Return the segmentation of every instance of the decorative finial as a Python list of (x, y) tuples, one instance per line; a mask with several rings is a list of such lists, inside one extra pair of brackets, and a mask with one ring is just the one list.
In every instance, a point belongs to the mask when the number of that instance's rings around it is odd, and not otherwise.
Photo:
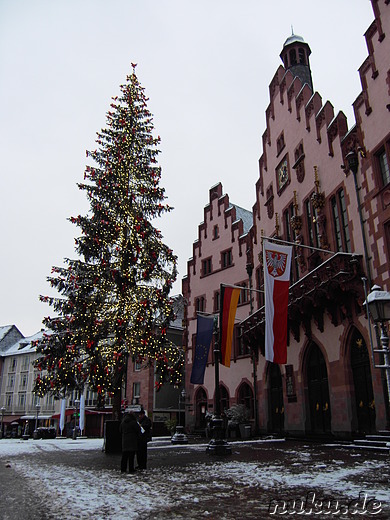
[(297, 191), (295, 189), (293, 192), (293, 200), (294, 214), (297, 215), (298, 209), (297, 195)]
[(291, 26), (292, 35), (291, 33), (292, 37), (294, 35), (293, 26), (292, 24)]

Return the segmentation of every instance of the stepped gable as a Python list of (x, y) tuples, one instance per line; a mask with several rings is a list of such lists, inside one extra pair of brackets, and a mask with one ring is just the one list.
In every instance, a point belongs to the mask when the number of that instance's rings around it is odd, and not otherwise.
[[(327, 147), (326, 152), (330, 157), (334, 157), (335, 140), (338, 139), (340, 146), (348, 132), (347, 118), (342, 111), (335, 115), (333, 106), (330, 101), (323, 102), (321, 95), (312, 89), (311, 73), (308, 57), (311, 52), (309, 47), (300, 36), (292, 34), (286, 41), (281, 56), (285, 66), (280, 65), (276, 71), (269, 85), (270, 102), (265, 112), (266, 120), (266, 127), (262, 136), (262, 153), (259, 159), (259, 177), (256, 183), (256, 201), (252, 210), (254, 222), (261, 219), (262, 205), (259, 198), (265, 196), (267, 211), (272, 214), (271, 208), (275, 193), (273, 188), (268, 181), (265, 187), (265, 180), (274, 170), (280, 160), (280, 152), (276, 143), (279, 138), (280, 127), (275, 120), (283, 121), (283, 128), (294, 128), (295, 135), (300, 135), (305, 140), (305, 135), (312, 134), (319, 145)], [(280, 149), (290, 149), (296, 143), (286, 142)], [(297, 63), (298, 55), (302, 51), (302, 62)], [(295, 51), (294, 55), (290, 55), (290, 51)]]
[[(224, 194), (222, 184), (220, 182), (209, 189), (209, 202), (204, 208), (204, 220), (198, 225), (198, 237), (193, 244), (193, 255), (187, 264), (187, 278), (184, 284), (191, 286), (188, 279), (192, 274), (196, 274), (196, 259), (202, 258), (202, 250), (203, 240), (208, 238), (213, 231), (214, 223), (215, 219), (222, 216), (225, 229), (230, 228), (231, 234), (231, 242), (239, 241), (239, 252), (240, 256), (246, 252), (247, 242), (247, 235), (253, 223), (253, 216), (252, 212), (230, 202), (228, 194)], [(217, 199), (217, 215), (214, 215), (214, 211), (212, 202)]]

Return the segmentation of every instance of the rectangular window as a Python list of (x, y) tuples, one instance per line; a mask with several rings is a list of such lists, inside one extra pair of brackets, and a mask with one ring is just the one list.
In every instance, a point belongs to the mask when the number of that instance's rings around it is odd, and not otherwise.
[(12, 358), (11, 361), (10, 372), (15, 372), (17, 367), (17, 360), (16, 358)]
[(384, 186), (385, 186), (390, 183), (390, 178), (389, 163), (388, 158), (386, 152), (386, 150), (382, 150), (378, 155), (378, 160), (379, 168), (383, 185)]
[(243, 342), (242, 337), (242, 332), (241, 327), (237, 326), (234, 328), (235, 334), (235, 339), (237, 356), (245, 356), (250, 354), (250, 350), (248, 346)]
[(26, 402), (26, 393), (19, 393), (18, 396), (18, 404), (19, 408), (25, 408)]
[[(291, 204), (284, 213), (285, 239), (289, 242), (294, 242), (295, 236), (293, 230), (291, 226), (291, 220), (294, 215), (294, 208), (293, 204)], [(299, 279), (299, 275), (298, 264), (295, 258), (295, 249), (293, 249), (293, 255), (291, 269), (291, 283), (293, 283)]]
[(202, 261), (202, 273), (204, 277), (212, 272), (212, 265), (211, 261), (212, 259), (211, 257)]
[(238, 305), (246, 303), (249, 299), (249, 294), (248, 296), (249, 291), (245, 288), (247, 287), (246, 283), (241, 283), (243, 284), (238, 284), (242, 287), (246, 289), (241, 290), (238, 302)]
[(6, 394), (5, 403), (5, 407), (6, 405), (7, 410), (11, 410), (12, 409), (13, 395), (12, 393), (8, 393), (10, 394)]
[(20, 387), (21, 389), (25, 389), (27, 388), (28, 380), (28, 373), (22, 373), (20, 377)]
[(140, 393), (141, 387), (140, 382), (137, 382), (133, 383), (133, 399), (139, 399), (140, 397)]
[[(263, 274), (262, 273), (262, 269), (258, 268), (255, 275), (256, 279), (256, 287), (259, 291), (263, 288), (262, 281)], [(256, 295), (257, 295), (257, 299), (258, 307), (262, 307), (264, 304), (264, 292), (257, 292)]]
[(97, 396), (97, 392), (91, 391), (93, 390), (88, 389), (86, 392), (85, 403), (86, 406), (96, 406), (98, 401)]
[(21, 371), (29, 371), (30, 361), (28, 356), (23, 356), (22, 361)]
[(232, 250), (230, 249), (228, 250), (223, 252), (221, 256), (221, 260), (222, 268), (224, 269), (230, 267), (232, 264)]
[(349, 231), (348, 226), (348, 219), (346, 205), (345, 201), (344, 190), (340, 189), (336, 195), (331, 198), (331, 205), (333, 221), (333, 225), (335, 237), (337, 251), (351, 252), (351, 244)]
[(15, 384), (15, 376), (16, 375), (12, 374), (8, 376), (7, 389), (13, 389)]
[(35, 409), (37, 405), (41, 406), (41, 400), (39, 396), (35, 395), (33, 395), (32, 398), (32, 407)]
[(205, 310), (205, 299), (203, 296), (195, 299), (195, 311), (198, 312), (204, 312)]

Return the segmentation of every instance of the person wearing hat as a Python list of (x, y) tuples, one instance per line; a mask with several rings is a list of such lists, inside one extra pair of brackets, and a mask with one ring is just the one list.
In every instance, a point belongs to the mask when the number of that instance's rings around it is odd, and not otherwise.
[(147, 443), (151, 440), (152, 436), (152, 423), (145, 413), (145, 409), (141, 409), (139, 413), (139, 417), (138, 422), (141, 428), (141, 434), (140, 439), (138, 444), (137, 459), (138, 465), (138, 469), (146, 469), (147, 465)]

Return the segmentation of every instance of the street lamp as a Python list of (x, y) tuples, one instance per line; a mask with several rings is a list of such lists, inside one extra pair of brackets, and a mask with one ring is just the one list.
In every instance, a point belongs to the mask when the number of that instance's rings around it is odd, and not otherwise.
[(184, 432), (184, 426), (181, 426), (181, 402), (183, 401), (184, 405), (184, 409), (185, 411), (185, 406), (186, 392), (184, 388), (183, 389), (179, 395), (179, 418), (175, 433), (172, 437), (171, 442), (173, 444), (188, 444), (188, 439), (185, 433)]
[(376, 368), (380, 368), (385, 370), (388, 395), (389, 402), (390, 400), (390, 362), (389, 339), (385, 323), (390, 321), (390, 294), (388, 291), (384, 291), (377, 285), (375, 285), (370, 293), (368, 294), (364, 303), (366, 305), (368, 317), (371, 316), (375, 324), (379, 324), (381, 332), (380, 340), (381, 344), (381, 349), (373, 349), (374, 352), (383, 354), (384, 365), (376, 365)]
[[(179, 396), (179, 417), (178, 424), (180, 427), (181, 423), (181, 404), (182, 400), (185, 404), (186, 393), (184, 387)], [(185, 405), (184, 406), (184, 411), (185, 409)]]
[(75, 399), (74, 403), (75, 409), (75, 418), (74, 423), (73, 438), (74, 440), (77, 439), (77, 413), (78, 405), (80, 402), (80, 400), (79, 399)]
[(5, 410), (5, 406), (1, 407), (1, 422), (0, 435), (0, 439), (4, 438), (3, 437), (3, 426)]
[(36, 404), (36, 418), (35, 423), (34, 438), (37, 439), (38, 437), (38, 430), (37, 432), (38, 424), (38, 418), (40, 409), (40, 405), (38, 404)]

